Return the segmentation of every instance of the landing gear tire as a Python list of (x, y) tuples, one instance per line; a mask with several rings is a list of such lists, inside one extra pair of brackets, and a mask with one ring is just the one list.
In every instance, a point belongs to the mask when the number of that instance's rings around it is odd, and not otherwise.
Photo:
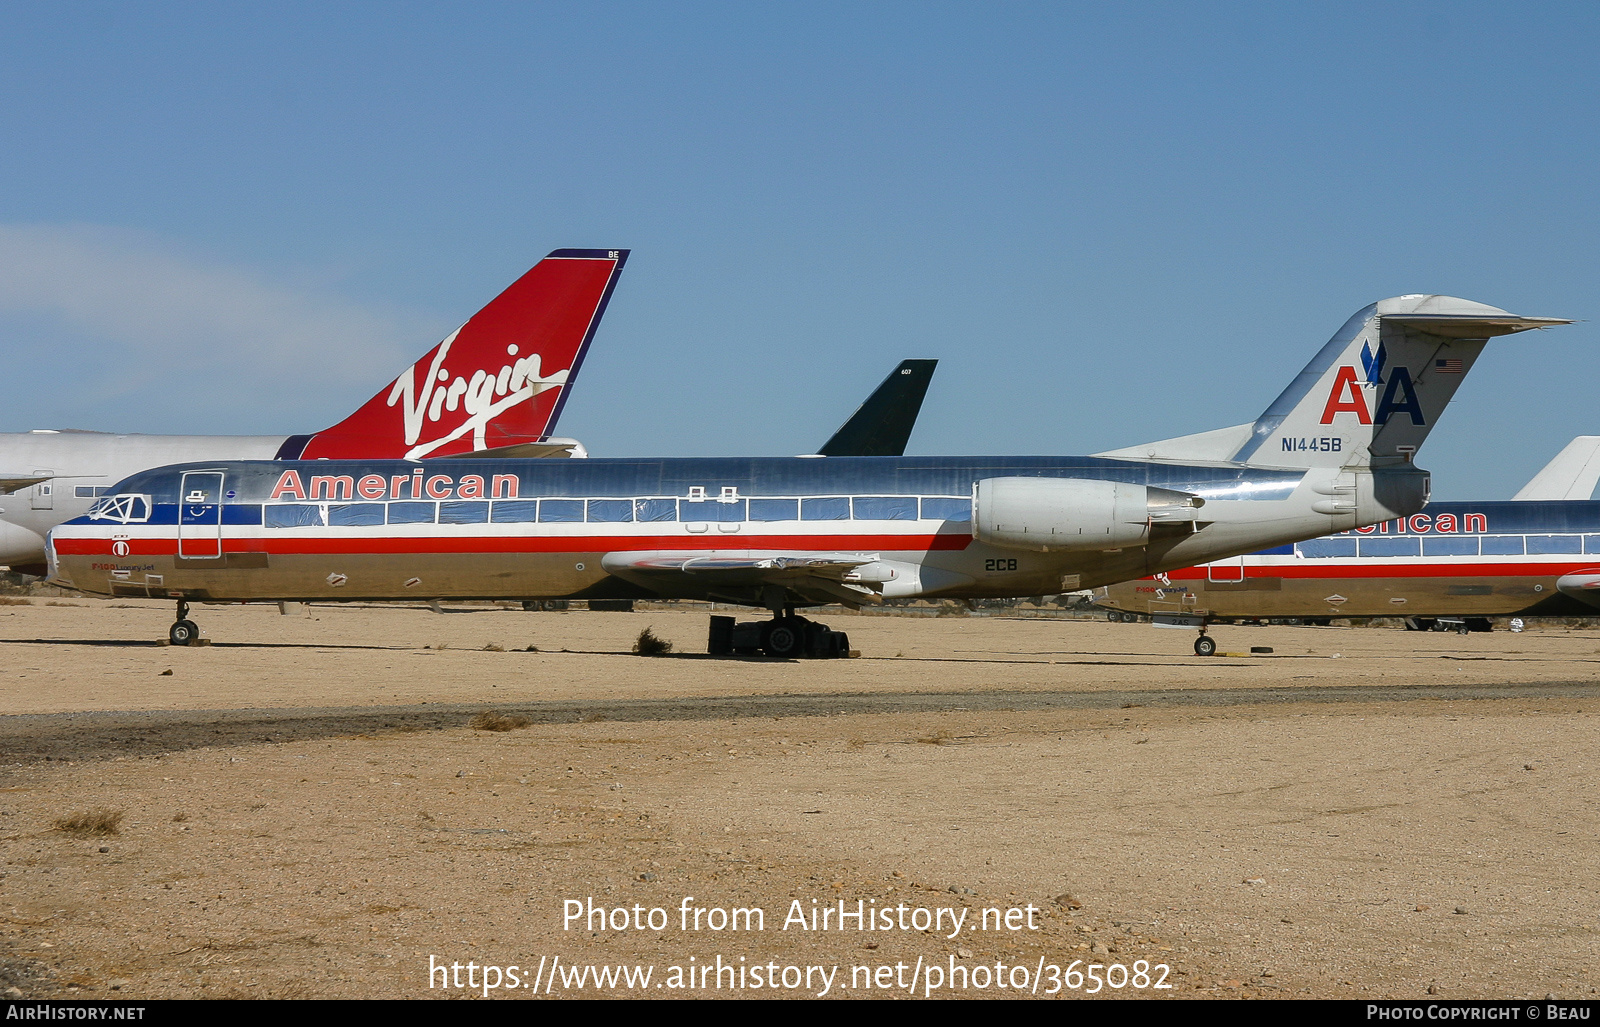
[(1107, 612), (1106, 616), (1108, 621), (1114, 623), (1122, 622), (1122, 614), (1118, 611), (1112, 610)]
[(1464, 622), (1457, 626), (1456, 631), (1461, 635), (1466, 635), (1470, 633), (1471, 627), (1466, 623)]
[(1215, 655), (1217, 647), (1215, 640), (1208, 636), (1202, 635), (1195, 640), (1194, 645), (1194, 651), (1197, 656), (1209, 657)]
[(197, 625), (192, 621), (185, 619), (180, 619), (169, 628), (169, 642), (175, 646), (191, 646), (199, 637), (199, 631)]
[(806, 649), (806, 623), (802, 618), (784, 617), (767, 622), (763, 625), (760, 638), (762, 652), (769, 657), (792, 659), (802, 656)]

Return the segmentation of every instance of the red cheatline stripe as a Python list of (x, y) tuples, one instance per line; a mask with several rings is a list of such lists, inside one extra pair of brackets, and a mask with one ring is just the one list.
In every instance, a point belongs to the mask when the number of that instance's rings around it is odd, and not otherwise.
[[(527, 536), (513, 537), (384, 537), (350, 538), (302, 537), (224, 538), (226, 553), (262, 552), (280, 555), (343, 554), (529, 553), (733, 550), (837, 552), (842, 551), (959, 551), (972, 543), (971, 535), (816, 535), (794, 536), (709, 533), (705, 535), (564, 537)], [(110, 541), (102, 538), (57, 538), (54, 543), (58, 555), (110, 556)], [(128, 538), (129, 557), (173, 555), (178, 551), (176, 538)]]

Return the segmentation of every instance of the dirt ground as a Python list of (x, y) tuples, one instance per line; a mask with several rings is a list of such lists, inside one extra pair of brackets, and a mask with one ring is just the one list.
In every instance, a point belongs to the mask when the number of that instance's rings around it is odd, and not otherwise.
[[(0, 607), (0, 937), (0, 993), (31, 998), (673, 996), (1041, 996), (1494, 997), (1595, 996), (1600, 889), (1600, 632), (1552, 629), (1464, 636), (1346, 628), (1217, 628), (1224, 652), (1271, 645), (1271, 656), (1197, 658), (1185, 632), (1082, 620), (836, 616), (862, 659), (796, 662), (704, 657), (705, 611), (531, 613), (501, 608), (316, 607), (285, 617), (273, 606), (196, 608), (208, 648), (158, 647), (173, 614), (164, 602), (34, 601)], [(573, 977), (593, 966), (651, 968), (650, 982)], [(679, 651), (650, 659), (628, 652), (646, 625)], [(491, 711), (513, 718), (498, 731), (471, 726)]]

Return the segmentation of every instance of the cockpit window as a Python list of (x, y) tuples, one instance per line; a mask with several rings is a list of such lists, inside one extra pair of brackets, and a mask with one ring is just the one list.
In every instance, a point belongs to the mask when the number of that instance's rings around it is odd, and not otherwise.
[(91, 519), (102, 520), (111, 520), (123, 523), (148, 521), (150, 513), (150, 496), (140, 494), (120, 494), (100, 498), (91, 506), (88, 515)]

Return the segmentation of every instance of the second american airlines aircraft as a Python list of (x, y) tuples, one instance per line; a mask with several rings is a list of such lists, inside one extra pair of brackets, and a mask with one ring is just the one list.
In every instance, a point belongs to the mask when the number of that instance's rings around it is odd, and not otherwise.
[(176, 462), (205, 460), (357, 458), (423, 459), (493, 449), (502, 456), (583, 455), (575, 441), (548, 438), (626, 261), (628, 250), (555, 250), (344, 421), (310, 436), (163, 436), (76, 431), (45, 431), (0, 435), (0, 564), (25, 573), (44, 574), (44, 536), (54, 525), (82, 514), (115, 483), (136, 471)]
[(836, 634), (795, 614), (796, 608), (840, 602), (854, 606), (891, 597), (987, 598), (1061, 592), (1107, 584), (1415, 514), (1427, 503), (1429, 477), (1412, 459), (1490, 337), (1570, 322), (1514, 315), (1494, 307), (1446, 296), (1410, 295), (1374, 303), (1353, 316), (1253, 423), (1086, 457), (861, 457), (450, 461), (432, 465), (374, 460), (191, 463), (137, 474), (50, 537), (51, 577), (60, 584), (97, 594), (171, 597), (179, 604), (170, 639), (182, 645), (198, 636), (187, 605), (195, 601), (469, 598), (705, 598), (771, 609), (774, 618), (740, 630), (725, 621), (713, 625), (712, 651), (756, 647), (773, 656), (832, 655), (840, 646)]

